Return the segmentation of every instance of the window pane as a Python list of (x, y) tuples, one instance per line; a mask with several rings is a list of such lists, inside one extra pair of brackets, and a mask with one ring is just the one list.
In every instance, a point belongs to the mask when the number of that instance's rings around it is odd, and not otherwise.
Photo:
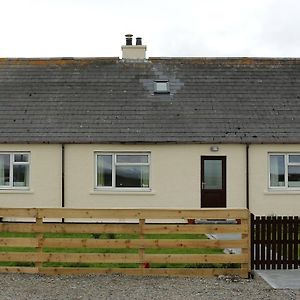
[(204, 189), (222, 189), (222, 160), (210, 160), (206, 159), (204, 162), (204, 180), (205, 184)]
[(300, 166), (289, 166), (288, 169), (288, 187), (300, 187)]
[(300, 163), (300, 155), (289, 155), (289, 162), (292, 163)]
[(10, 155), (8, 154), (0, 154), (0, 186), (9, 186), (10, 174)]
[(155, 82), (155, 91), (158, 92), (167, 92), (169, 91), (168, 82), (163, 82), (163, 81), (161, 82), (157, 81), (159, 82)]
[(271, 155), (270, 158), (270, 186), (273, 187), (280, 187), (285, 186), (285, 162), (284, 155)]
[(97, 158), (97, 186), (103, 187), (107, 186), (112, 186), (112, 156), (110, 155), (98, 155)]
[(28, 162), (28, 154), (14, 154), (14, 162)]
[(117, 163), (148, 163), (148, 155), (117, 155)]
[(138, 187), (145, 188), (149, 187), (149, 166), (116, 166), (116, 187)]
[(28, 175), (29, 167), (28, 165), (14, 165), (13, 168), (13, 186), (16, 187), (28, 187), (28, 183), (29, 177)]

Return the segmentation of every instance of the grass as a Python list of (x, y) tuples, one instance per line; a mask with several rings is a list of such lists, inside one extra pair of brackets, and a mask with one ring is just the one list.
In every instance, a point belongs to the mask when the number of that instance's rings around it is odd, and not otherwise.
[[(47, 253), (105, 253), (138, 253), (138, 249), (118, 248), (44, 248), (43, 251)], [(223, 253), (223, 249), (215, 248), (162, 248), (160, 249), (145, 249), (145, 254), (216, 254)], [(60, 234), (48, 233), (43, 236), (46, 238), (73, 238), (96, 239), (137, 239), (140, 237), (136, 234)], [(105, 268), (134, 268), (140, 265), (136, 263), (66, 263), (47, 262), (43, 263), (43, 267), (82, 267)], [(205, 235), (199, 234), (149, 234), (144, 236), (145, 239), (207, 239)], [(222, 267), (222, 264), (175, 264), (161, 263), (163, 264), (153, 263), (151, 267), (167, 268), (182, 267), (187, 268)], [(24, 247), (0, 247), (0, 252), (37, 252), (36, 248)], [(35, 237), (35, 234), (27, 233), (11, 233), (1, 232), (0, 237)], [(0, 262), (0, 266), (34, 266), (34, 263), (28, 262)]]

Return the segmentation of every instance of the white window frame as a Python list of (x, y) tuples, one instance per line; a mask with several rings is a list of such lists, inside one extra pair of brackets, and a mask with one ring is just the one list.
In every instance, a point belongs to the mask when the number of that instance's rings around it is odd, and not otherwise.
[[(151, 153), (149, 152), (114, 152), (96, 151), (95, 154), (95, 180), (94, 187), (95, 185), (95, 190), (108, 191), (151, 191)], [(118, 165), (145, 165), (149, 166), (149, 187), (116, 187), (116, 166)], [(97, 186), (97, 159), (98, 155), (111, 155), (112, 157), (112, 186)], [(147, 155), (148, 157), (148, 163), (117, 163), (117, 155)]]
[[(30, 175), (31, 157), (30, 152), (0, 152), (0, 154), (5, 155), (9, 155), (10, 159), (10, 164), (9, 169), (10, 167), (10, 172), (9, 185), (5, 186), (1, 186), (0, 184), (0, 190), (9, 190), (13, 189), (14, 190), (29, 190), (30, 188)], [(13, 183), (13, 166), (15, 165), (28, 165), (28, 186), (14, 186)], [(15, 155), (28, 155), (28, 162), (15, 162), (14, 159)]]
[[(300, 187), (289, 187), (288, 184), (288, 167), (291, 166), (300, 166), (300, 163), (290, 163), (289, 160), (289, 156), (291, 155), (295, 155), (300, 156), (300, 153), (290, 152), (275, 152), (273, 153), (268, 153), (268, 171), (269, 177), (268, 175), (269, 180), (268, 187), (270, 190), (276, 190), (283, 191), (281, 190), (292, 191), (299, 191), (300, 189)], [(279, 155), (284, 156), (285, 172), (285, 184), (286, 185), (277, 187), (271, 186), (271, 175), (270, 171), (271, 165), (270, 160), (271, 162), (271, 156), (275, 156), (273, 155)]]

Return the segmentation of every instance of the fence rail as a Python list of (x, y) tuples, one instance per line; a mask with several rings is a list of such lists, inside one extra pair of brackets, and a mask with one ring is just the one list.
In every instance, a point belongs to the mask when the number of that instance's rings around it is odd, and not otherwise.
[[(16, 272), (56, 274), (113, 273), (112, 272), (140, 275), (184, 275), (209, 276), (233, 274), (248, 277), (250, 270), (250, 220), (248, 210), (242, 209), (100, 209), (36, 208), (0, 208), (0, 217), (10, 221), (0, 223), (0, 272)], [(238, 219), (242, 221), (235, 224), (191, 224), (186, 221), (191, 219)], [(241, 240), (213, 240), (203, 239), (202, 234), (211, 234), (214, 233), (220, 234), (229, 233), (241, 233)], [(222, 250), (226, 248), (240, 248), (241, 252), (237, 254), (225, 254)], [(68, 223), (53, 221), (53, 217), (68, 220)], [(111, 223), (111, 219), (119, 219), (119, 222)], [(30, 218), (25, 223), (23, 218)]]
[(300, 235), (299, 227), (300, 225), (298, 216), (293, 217), (281, 216), (257, 216), (251, 215), (251, 269), (297, 269), (300, 264), (299, 246), (300, 244), (299, 233)]

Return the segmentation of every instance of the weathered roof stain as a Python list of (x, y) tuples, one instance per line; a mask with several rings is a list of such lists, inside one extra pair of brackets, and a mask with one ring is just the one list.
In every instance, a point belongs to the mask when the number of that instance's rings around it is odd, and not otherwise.
[[(195, 143), (300, 143), (300, 58), (150, 58), (144, 61), (125, 61), (112, 56), (111, 58), (48, 58), (35, 59), (23, 58), (0, 58), (0, 143)], [(170, 83), (170, 95), (153, 94), (153, 81), (158, 79), (168, 79)]]

